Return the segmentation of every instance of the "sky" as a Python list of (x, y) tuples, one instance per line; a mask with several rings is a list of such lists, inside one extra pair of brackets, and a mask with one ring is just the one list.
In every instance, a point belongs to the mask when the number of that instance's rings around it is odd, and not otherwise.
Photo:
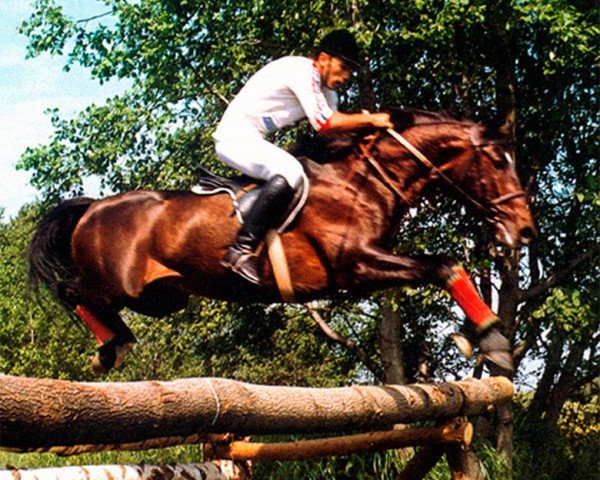
[[(75, 67), (68, 73), (63, 70), (65, 57), (45, 55), (26, 60), (27, 37), (17, 32), (19, 25), (29, 17), (33, 10), (32, 6), (33, 0), (0, 0), (0, 208), (4, 208), (3, 221), (16, 216), (21, 206), (35, 200), (39, 193), (29, 185), (30, 173), (16, 170), (15, 166), (26, 148), (48, 143), (53, 133), (49, 115), (43, 113), (50, 108), (58, 108), (62, 118), (72, 118), (91, 103), (101, 104), (108, 98), (126, 90), (126, 83), (115, 81), (102, 85), (92, 79), (88, 70)], [(74, 19), (87, 18), (106, 11), (106, 5), (90, 0), (60, 0), (67, 15)]]

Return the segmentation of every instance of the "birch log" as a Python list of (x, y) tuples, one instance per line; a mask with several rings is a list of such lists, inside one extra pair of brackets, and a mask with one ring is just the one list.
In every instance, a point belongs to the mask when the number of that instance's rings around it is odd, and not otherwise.
[(36, 448), (90, 444), (120, 444), (174, 436), (232, 432), (240, 435), (308, 433), (351, 430), (369, 430), (394, 424), (480, 414), (491, 406), (511, 401), (514, 386), (504, 377), (442, 383), (437, 385), (419, 384), (404, 386), (361, 386), (321, 389), (313, 388), (262, 386), (217, 378), (195, 378), (162, 382), (154, 381), (123, 383), (85, 383), (6, 376), (0, 376), (0, 448), (34, 452)]
[(0, 480), (108, 480), (154, 480), (159, 479), (182, 480), (243, 480), (251, 478), (246, 473), (232, 462), (221, 462), (221, 464), (208, 462), (200, 464), (178, 464), (166, 466), (140, 465), (113, 465), (91, 466), (79, 466), (33, 469), (22, 469), (0, 470)]

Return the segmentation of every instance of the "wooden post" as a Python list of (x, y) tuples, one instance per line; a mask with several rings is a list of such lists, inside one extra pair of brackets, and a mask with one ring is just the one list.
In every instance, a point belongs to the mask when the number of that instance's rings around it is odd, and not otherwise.
[[(453, 420), (456, 429), (463, 425), (467, 427), (468, 437), (468, 441), (460, 444), (447, 442), (445, 444), (439, 443), (438, 444), (430, 443), (423, 446), (410, 460), (405, 466), (403, 470), (395, 480), (422, 480), (438, 462), (445, 453), (447, 458), (450, 450), (453, 454), (471, 448), (473, 432), (473, 426), (463, 417)], [(456, 470), (457, 461), (455, 457), (452, 457), (452, 464), (450, 460), (452, 473)]]
[(446, 457), (451, 473), (452, 480), (485, 480), (485, 476), (479, 460), (475, 455), (473, 451), (468, 448), (464, 448), (447, 445), (445, 449)]

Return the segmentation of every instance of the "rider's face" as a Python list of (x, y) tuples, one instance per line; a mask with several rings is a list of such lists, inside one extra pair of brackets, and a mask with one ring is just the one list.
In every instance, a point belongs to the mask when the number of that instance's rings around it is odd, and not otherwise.
[(318, 57), (316, 62), (321, 76), (322, 85), (323, 85), (332, 90), (339, 88), (345, 84), (350, 78), (352, 70), (341, 58), (329, 55), (324, 52), (321, 52)]

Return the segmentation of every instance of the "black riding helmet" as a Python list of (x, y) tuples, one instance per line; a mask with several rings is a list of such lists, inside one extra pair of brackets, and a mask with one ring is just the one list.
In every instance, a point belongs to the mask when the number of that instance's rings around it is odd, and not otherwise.
[(345, 62), (354, 69), (358, 69), (360, 60), (358, 47), (353, 35), (347, 30), (342, 29), (333, 31), (326, 35), (321, 41), (317, 48), (316, 55), (322, 52), (341, 58)]

